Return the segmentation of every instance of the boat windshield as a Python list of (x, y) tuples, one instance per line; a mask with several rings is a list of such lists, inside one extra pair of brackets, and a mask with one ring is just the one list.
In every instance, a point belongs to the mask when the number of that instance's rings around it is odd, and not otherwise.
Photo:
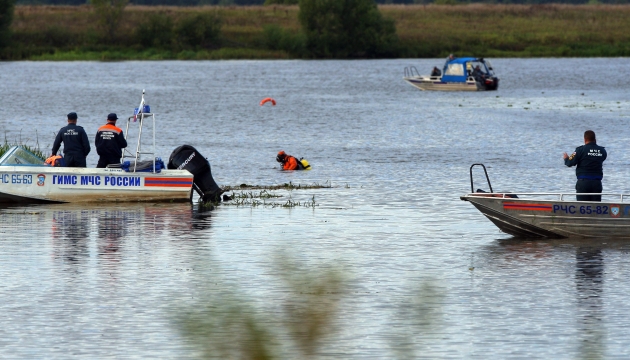
[(464, 69), (463, 64), (459, 63), (451, 63), (447, 65), (444, 75), (451, 76), (463, 76), (464, 74)]
[(489, 60), (485, 60), (486, 65), (489, 71), (493, 76), (494, 74), (494, 72), (493, 67), (490, 61)]
[(43, 160), (39, 157), (28, 150), (21, 146), (13, 146), (7, 150), (5, 154), (0, 158), (0, 166), (27, 165), (44, 165), (46, 160)]
[(472, 69), (474, 69), (478, 66), (483, 73), (488, 75), (490, 76), (494, 76), (494, 74), (492, 66), (488, 60), (485, 60), (481, 61), (475, 61), (468, 63), (470, 64)]

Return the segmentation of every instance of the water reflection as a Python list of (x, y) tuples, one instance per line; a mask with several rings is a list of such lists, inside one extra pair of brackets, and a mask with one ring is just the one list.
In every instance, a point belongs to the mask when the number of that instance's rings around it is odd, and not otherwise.
[[(531, 271), (535, 273), (541, 269), (545, 272), (556, 268), (562, 264), (575, 259), (574, 277), (575, 299), (575, 316), (577, 340), (576, 358), (585, 359), (599, 359), (604, 357), (605, 351), (606, 328), (604, 322), (604, 281), (605, 277), (604, 250), (621, 251), (629, 245), (627, 241), (580, 239), (560, 239), (556, 240), (524, 239), (511, 238), (506, 240), (498, 240), (495, 245), (490, 246), (490, 257), (485, 259), (493, 265), (504, 269), (514, 269), (516, 262), (526, 266), (518, 270), (522, 272)], [(555, 282), (556, 289), (570, 288)], [(554, 279), (545, 280), (553, 283)], [(566, 293), (559, 296), (571, 295)], [(561, 315), (558, 321), (562, 321)], [(569, 298), (574, 296), (565, 296)]]
[[(62, 211), (52, 212), (52, 219), (50, 223), (52, 227), (53, 256), (72, 263), (81, 262), (89, 257), (89, 235), (90, 231), (89, 226), (88, 216), (85, 211)], [(45, 220), (42, 224), (47, 224)]]
[(577, 292), (577, 306), (578, 316), (579, 346), (578, 353), (581, 359), (596, 359), (603, 358), (604, 350), (603, 342), (605, 337), (605, 330), (602, 322), (603, 312), (602, 307), (603, 284), (604, 264), (602, 252), (601, 248), (585, 247), (578, 247), (576, 250), (576, 267), (575, 280)]
[(23, 236), (33, 235), (35, 231), (44, 237), (50, 236), (52, 257), (68, 264), (85, 265), (92, 255), (106, 263), (112, 264), (118, 262), (124, 250), (135, 251), (140, 241), (148, 242), (164, 237), (175, 240), (205, 238), (204, 233), (211, 228), (212, 213), (215, 208), (206, 208), (189, 203), (165, 204), (105, 204), (91, 205), (59, 204), (13, 207), (0, 207), (0, 217), (3, 221), (3, 232), (11, 234), (17, 239)]

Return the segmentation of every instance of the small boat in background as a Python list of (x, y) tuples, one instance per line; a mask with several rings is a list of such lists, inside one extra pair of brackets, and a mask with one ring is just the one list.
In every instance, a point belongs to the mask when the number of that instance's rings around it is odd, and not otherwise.
[[(566, 200), (569, 196), (574, 197), (577, 193), (493, 193), (484, 164), (473, 164), (470, 169), (471, 193), (460, 197), (461, 200), (470, 202), (502, 231), (517, 237), (569, 238), (573, 237), (588, 238), (630, 238), (630, 203), (624, 201), (630, 195), (618, 194), (601, 194), (605, 198), (614, 200), (601, 202)], [(482, 166), (491, 192), (475, 191), (473, 185), (472, 170), (475, 165)]]
[(482, 58), (465, 57), (463, 58), (455, 58), (447, 60), (443, 68), (439, 74), (425, 75), (420, 75), (417, 69), (413, 66), (405, 67), (403, 79), (408, 83), (417, 88), (422, 90), (437, 91), (477, 91), (498, 90), (499, 79), (496, 76), (490, 61)]

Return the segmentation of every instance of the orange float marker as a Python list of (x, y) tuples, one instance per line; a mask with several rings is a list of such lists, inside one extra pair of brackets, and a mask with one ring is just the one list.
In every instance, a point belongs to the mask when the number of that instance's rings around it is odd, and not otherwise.
[(270, 102), (271, 102), (274, 107), (276, 105), (276, 101), (272, 98), (268, 97), (269, 98), (266, 98), (262, 100), (261, 99), (260, 106), (263, 106), (265, 103)]

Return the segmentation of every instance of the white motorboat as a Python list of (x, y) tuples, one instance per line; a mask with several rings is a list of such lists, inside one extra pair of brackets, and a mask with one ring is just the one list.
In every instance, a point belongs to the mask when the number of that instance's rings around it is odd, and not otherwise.
[[(0, 159), (0, 203), (86, 202), (171, 201), (190, 201), (193, 189), (197, 191), (204, 201), (217, 201), (222, 192), (212, 177), (209, 162), (193, 148), (187, 145), (179, 146), (171, 155), (166, 169), (160, 158), (155, 158), (155, 115), (146, 111), (150, 108), (144, 105), (144, 91), (138, 114), (128, 117), (126, 136), (128, 136), (130, 124), (135, 122), (139, 125), (137, 147), (135, 153), (125, 152), (121, 161), (121, 166), (102, 168), (78, 168), (50, 166), (43, 160), (23, 147), (15, 146), (9, 149)], [(141, 150), (142, 127), (149, 120), (153, 126), (153, 151), (147, 152)], [(141, 154), (151, 155), (151, 160), (140, 161)], [(132, 160), (125, 161), (126, 157)]]
[[(403, 79), (408, 83), (421, 90), (434, 91), (477, 91), (498, 90), (499, 79), (495, 76), (493, 68), (489, 61), (481, 58), (464, 57), (466, 58), (455, 58), (446, 62), (440, 75), (420, 75), (414, 66), (404, 68), (404, 75)], [(480, 70), (475, 71), (476, 67)]]

